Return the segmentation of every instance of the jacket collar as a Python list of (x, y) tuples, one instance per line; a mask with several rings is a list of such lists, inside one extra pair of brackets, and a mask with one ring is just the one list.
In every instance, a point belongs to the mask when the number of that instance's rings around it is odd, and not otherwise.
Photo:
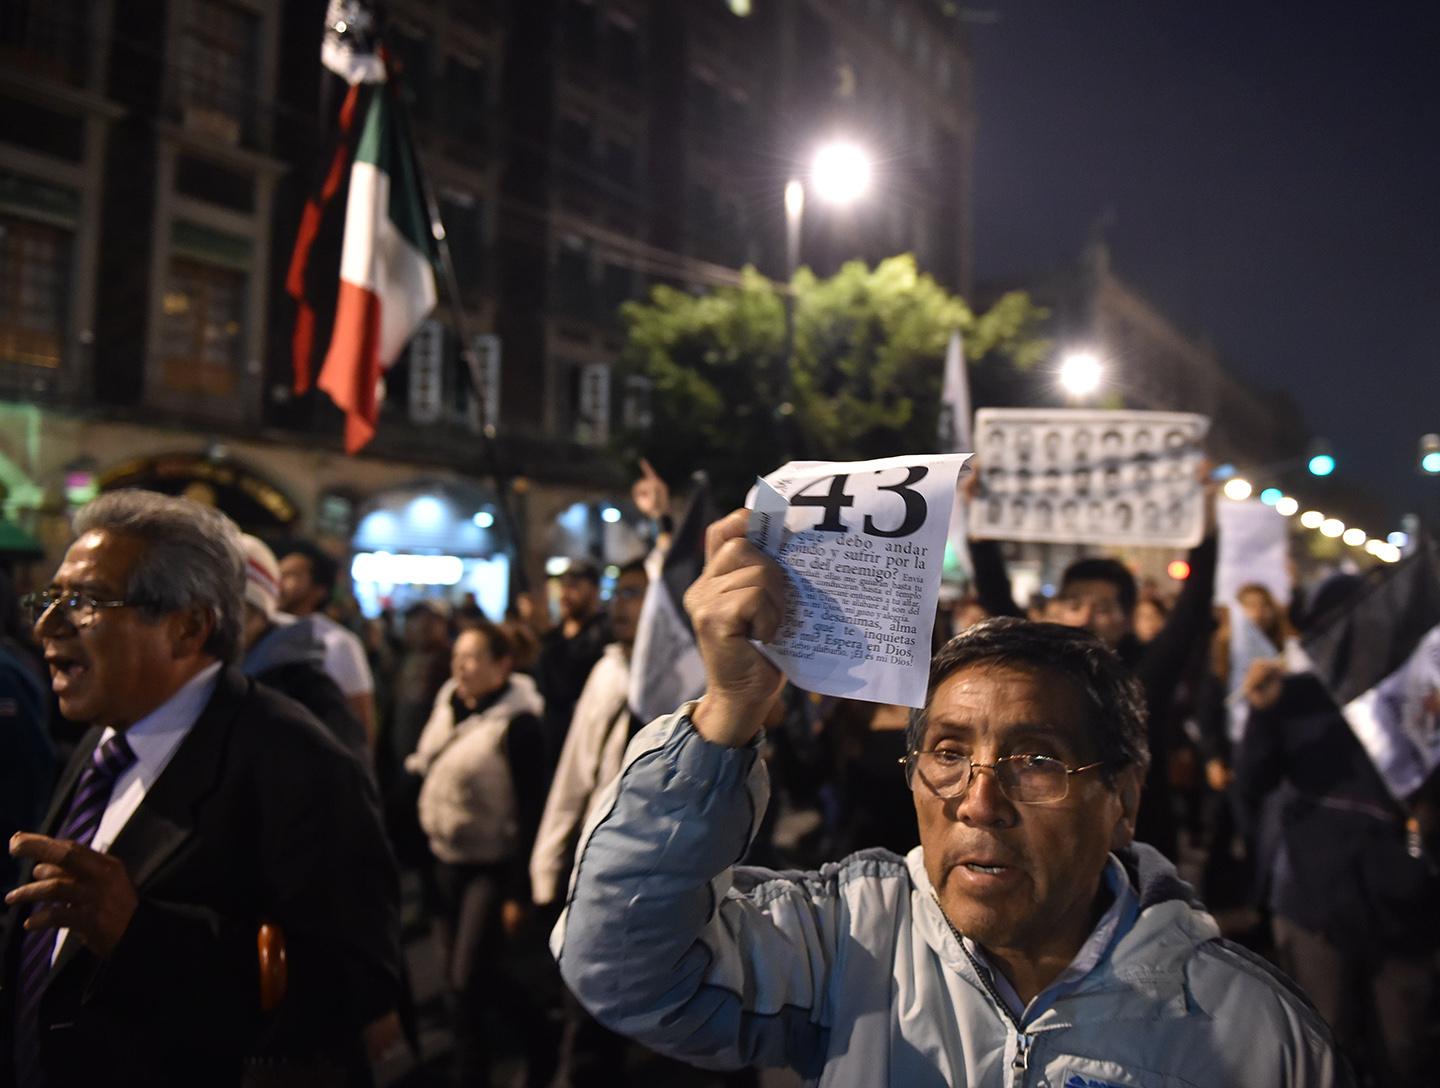
[[(1179, 878), (1173, 866), (1162, 854), (1147, 845), (1138, 843), (1116, 853), (1140, 900), (1140, 914), (1131, 930), (1120, 939), (1107, 956), (1077, 987), (1036, 1018), (1026, 1029), (1039, 1031), (1104, 1020), (1167, 1019), (1186, 1015), (1185, 967), (1197, 945), (1220, 936), (1217, 924), (1200, 906), (1191, 887)], [(917, 847), (905, 858), (911, 879), (913, 923), (942, 963), (992, 1000), (940, 907), (924, 867), (923, 848)]]

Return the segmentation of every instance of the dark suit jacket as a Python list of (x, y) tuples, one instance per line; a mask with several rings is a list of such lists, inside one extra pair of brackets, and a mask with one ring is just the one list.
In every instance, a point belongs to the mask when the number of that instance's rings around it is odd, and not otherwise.
[[(360, 1027), (395, 1006), (399, 972), (398, 880), (369, 778), (360, 765), (301, 706), (227, 668), (205, 710), (108, 851), (124, 862), (139, 894), (139, 906), (111, 959), (104, 962), (73, 939), (65, 943), (40, 1006), (42, 1059), (54, 1085), (236, 1084), (247, 1060), (354, 1056)], [(279, 923), (288, 941), (289, 988), (285, 1001), (270, 1015), (259, 1012), (256, 933), (261, 920)], [(8, 1081), (14, 1065), (10, 1046), (19, 930), (12, 916), (4, 929), (4, 991), (0, 995), (0, 1082)], [(53, 835), (101, 732), (90, 730), (61, 778), (43, 829)]]

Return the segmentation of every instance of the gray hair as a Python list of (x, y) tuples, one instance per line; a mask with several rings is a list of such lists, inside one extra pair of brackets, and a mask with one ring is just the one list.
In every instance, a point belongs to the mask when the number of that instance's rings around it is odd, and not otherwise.
[(981, 622), (949, 640), (932, 659), (926, 705), (912, 712), (906, 735), (907, 752), (918, 750), (923, 742), (931, 701), (941, 682), (963, 668), (978, 664), (1049, 670), (1071, 679), (1084, 698), (1088, 731), (1105, 765), (1101, 773), (1111, 783), (1115, 772), (1131, 764), (1145, 771), (1150, 760), (1146, 727), (1147, 713), (1142, 687), (1129, 668), (1097, 638), (1085, 629), (1007, 617)]
[(244, 611), (245, 563), (238, 526), (222, 513), (186, 498), (174, 497), (144, 490), (128, 489), (108, 493), (87, 504), (76, 516), (74, 526), (77, 535), (98, 530), (139, 539), (146, 544), (123, 592), (143, 613), (153, 617), (196, 608), (208, 611), (214, 626), (202, 650), (228, 664), (239, 658)]

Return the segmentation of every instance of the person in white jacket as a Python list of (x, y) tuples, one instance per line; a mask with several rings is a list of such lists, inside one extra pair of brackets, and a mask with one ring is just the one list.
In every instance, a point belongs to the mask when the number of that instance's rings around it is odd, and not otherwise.
[(882, 850), (863, 851), (816, 873), (780, 873), (738, 867), (768, 796), (757, 733), (784, 679), (749, 641), (771, 638), (783, 615), (784, 581), (777, 567), (743, 540), (747, 514), (740, 510), (709, 528), (706, 571), (686, 596), (710, 682), (704, 698), (644, 728), (630, 744), (623, 769), (590, 820), (578, 853), (572, 896), (551, 940), (563, 978), (599, 1021), (667, 1054), (709, 1067), (784, 1066), (828, 1088), (868, 1085), (1111, 1088), (1118, 1086), (1327, 1086), (1353, 1083), (1326, 1026), (1294, 987), (1261, 961), (1227, 942), (1161, 854), (1131, 840), (1147, 758), (1142, 690), (1115, 656), (1085, 630), (1013, 619), (992, 620), (956, 637), (935, 657), (926, 707), (912, 719), (903, 771), (912, 788), (922, 844), (903, 859)]
[(487, 1085), (490, 1076), (489, 1021), (497, 1011), (509, 1014), (525, 1037), (532, 1083), (544, 1083), (540, 1072), (551, 1063), (543, 1019), (520, 980), (509, 977), (513, 948), (521, 938), (530, 901), (528, 861), (544, 800), (545, 744), (540, 717), (544, 704), (531, 678), (513, 671), (513, 650), (503, 630), (486, 621), (459, 634), (452, 651), (452, 676), (439, 691), (415, 752), (406, 758), (406, 770), (423, 777), (418, 800), (419, 821), (435, 860), (433, 869), (455, 1038), (455, 1084)]

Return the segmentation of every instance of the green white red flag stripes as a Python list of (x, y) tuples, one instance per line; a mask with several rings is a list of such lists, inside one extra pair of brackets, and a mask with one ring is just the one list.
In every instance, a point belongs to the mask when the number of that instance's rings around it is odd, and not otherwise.
[(369, 442), (375, 433), (381, 397), (381, 378), (437, 303), (432, 239), (413, 147), (387, 84), (381, 84), (372, 93), (352, 165), (346, 211), (337, 306), (331, 341), (317, 383), (346, 414), (346, 451), (353, 454)]

